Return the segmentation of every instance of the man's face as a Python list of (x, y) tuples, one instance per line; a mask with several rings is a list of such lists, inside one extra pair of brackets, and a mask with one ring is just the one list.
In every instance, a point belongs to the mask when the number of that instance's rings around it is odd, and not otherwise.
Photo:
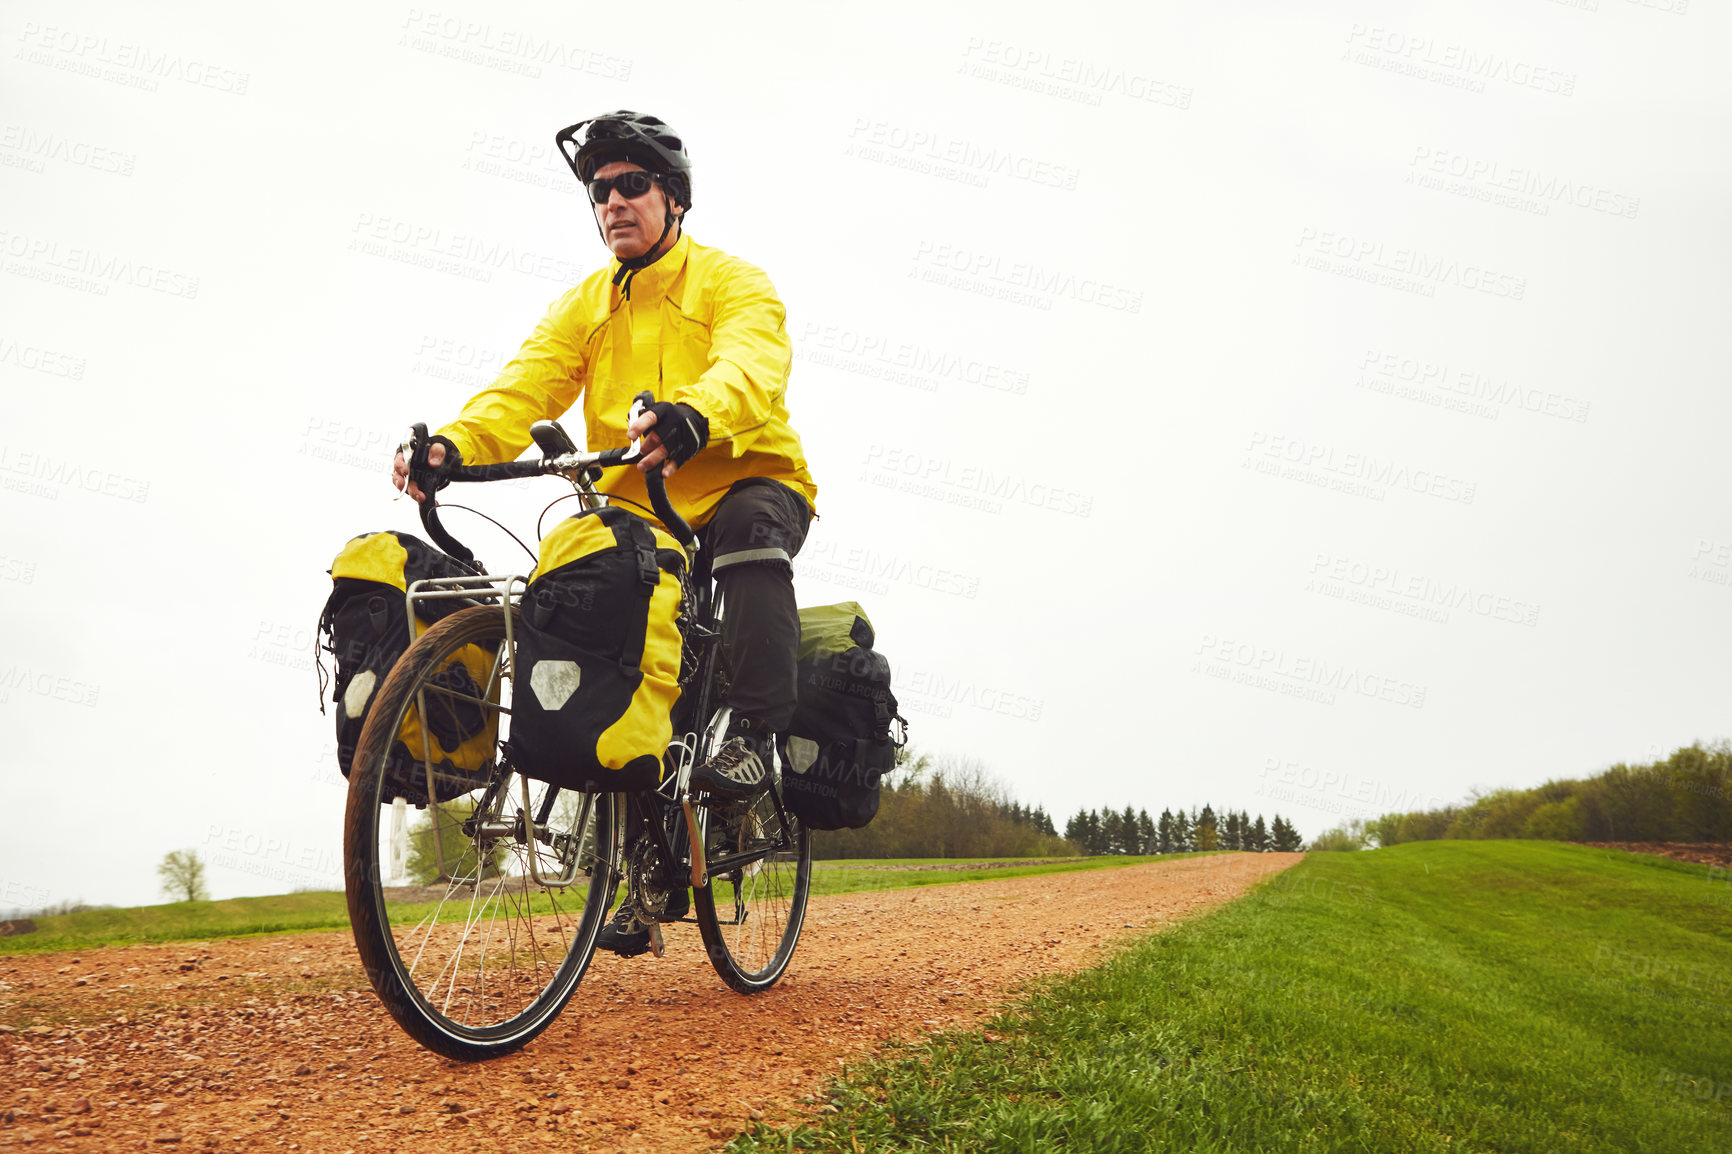
[[(659, 181), (642, 196), (629, 200), (617, 186), (611, 190), (608, 201), (593, 206), (605, 242), (616, 258), (624, 260), (636, 258), (646, 253), (661, 237), (671, 203)], [(632, 171), (644, 171), (641, 166), (629, 161), (614, 161), (597, 168), (592, 178), (608, 178)], [(670, 244), (676, 234), (669, 232)]]

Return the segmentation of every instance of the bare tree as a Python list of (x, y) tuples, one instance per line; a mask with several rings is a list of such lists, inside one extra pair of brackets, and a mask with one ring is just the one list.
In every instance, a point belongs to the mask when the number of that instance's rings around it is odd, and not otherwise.
[(172, 851), (167, 854), (157, 868), (163, 891), (172, 897), (184, 901), (209, 900), (209, 893), (205, 880), (206, 867), (194, 849)]

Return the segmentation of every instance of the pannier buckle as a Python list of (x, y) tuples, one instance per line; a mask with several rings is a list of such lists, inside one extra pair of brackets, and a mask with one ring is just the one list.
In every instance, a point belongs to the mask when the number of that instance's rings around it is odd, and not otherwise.
[(874, 715), (874, 738), (881, 742), (889, 739), (892, 722), (897, 716), (891, 708), (889, 702), (883, 694), (875, 694), (873, 699)]
[(660, 569), (657, 563), (655, 545), (638, 543), (636, 547), (636, 553), (640, 582), (653, 590), (660, 583)]

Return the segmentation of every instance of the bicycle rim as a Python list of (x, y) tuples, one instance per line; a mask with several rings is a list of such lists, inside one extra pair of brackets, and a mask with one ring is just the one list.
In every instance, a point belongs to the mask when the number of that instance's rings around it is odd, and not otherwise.
[[(608, 903), (620, 836), (616, 796), (560, 792), (549, 804), (548, 787), (503, 770), (512, 686), (502, 610), (484, 605), (454, 614), (424, 634), (394, 667), (372, 706), (354, 758), (345, 827), (346, 890), (357, 947), (373, 987), (398, 1024), (429, 1049), (462, 1060), (486, 1058), (516, 1050), (543, 1030), (568, 1003), (588, 966)], [(434, 777), (435, 802), (417, 810), (394, 796), (427, 797), (428, 743), (400, 740), (422, 716), (439, 717), (442, 707), (498, 720), (487, 762), (467, 773), (448, 765)], [(491, 652), (487, 676), (465, 693), (437, 680), (469, 645)], [(403, 750), (407, 743), (420, 758), (405, 769)]]
[(745, 856), (745, 864), (711, 875), (709, 884), (695, 892), (695, 912), (706, 951), (719, 976), (734, 990), (750, 995), (777, 983), (789, 964), (803, 926), (811, 879), (810, 833), (789, 813), (785, 825), (772, 790), (766, 790), (747, 805), (714, 811), (707, 822), (706, 858), (719, 865)]

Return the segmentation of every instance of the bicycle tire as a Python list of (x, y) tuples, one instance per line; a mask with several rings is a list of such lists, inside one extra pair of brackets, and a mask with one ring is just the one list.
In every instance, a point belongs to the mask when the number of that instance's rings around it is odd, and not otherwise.
[[(515, 1051), (544, 1030), (570, 1001), (591, 960), (617, 877), (620, 835), (618, 794), (560, 793), (550, 801), (547, 786), (502, 769), (509, 718), (512, 658), (505, 645), (505, 616), (497, 605), (462, 609), (426, 631), (393, 667), (372, 704), (354, 756), (345, 817), (344, 849), (346, 896), (357, 949), (374, 990), (398, 1024), (426, 1048), (449, 1058), (476, 1061)], [(457, 699), (499, 712), (493, 759), (467, 792), (451, 798), (447, 775), (440, 776), (440, 803), (425, 808), (428, 822), (408, 838), (388, 828), (386, 816), (407, 809), (393, 802), (388, 756), (412, 707), (447, 689), (431, 681), (471, 644), (492, 650), (499, 692)], [(529, 870), (530, 853), (545, 880), (569, 873), (569, 886), (538, 884)], [(536, 841), (526, 838), (524, 810), (538, 819)], [(465, 834), (460, 828), (479, 811), (486, 823)], [(386, 883), (405, 874), (422, 888)]]
[[(779, 981), (790, 963), (803, 927), (811, 883), (811, 833), (784, 807), (778, 806), (774, 783), (741, 807), (713, 812), (707, 823), (712, 832), (706, 838), (706, 859), (714, 862), (782, 843), (784, 847), (740, 868), (711, 876), (707, 885), (694, 891), (693, 909), (705, 949), (713, 968), (728, 986), (746, 996), (767, 990)], [(709, 746), (718, 745), (722, 727), (711, 724)]]

